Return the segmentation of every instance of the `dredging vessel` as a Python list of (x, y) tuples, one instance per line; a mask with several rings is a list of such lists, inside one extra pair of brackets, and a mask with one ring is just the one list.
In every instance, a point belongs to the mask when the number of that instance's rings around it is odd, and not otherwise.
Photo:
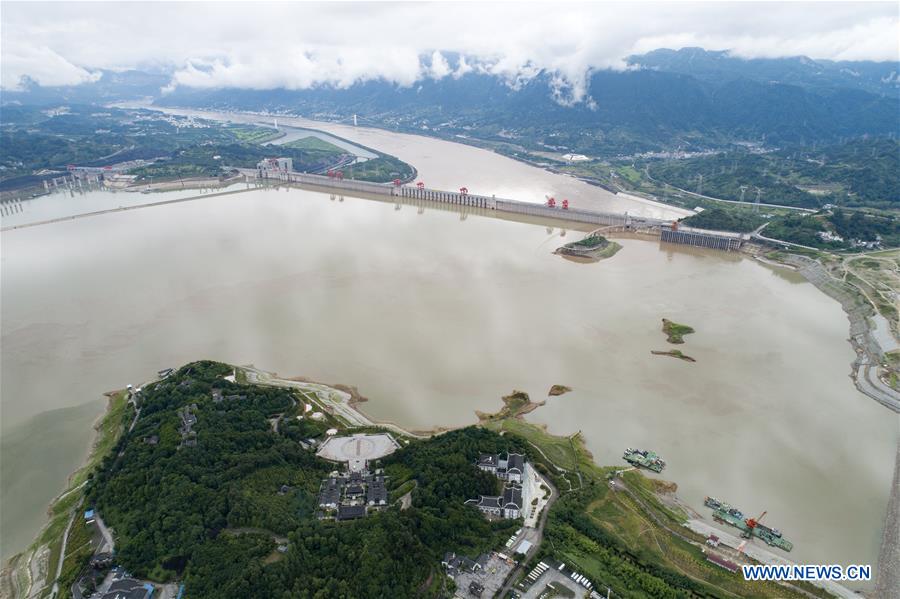
[(713, 497), (706, 497), (703, 504), (713, 509), (713, 518), (718, 522), (724, 523), (739, 529), (742, 537), (748, 539), (754, 536), (761, 539), (769, 545), (790, 552), (793, 547), (793, 543), (785, 538), (779, 530), (766, 526), (760, 522), (767, 512), (765, 512), (757, 518), (747, 517), (738, 509)]
[(662, 472), (666, 465), (665, 461), (660, 458), (655, 452), (651, 451), (628, 448), (622, 457), (628, 462), (636, 466), (642, 467), (658, 473)]

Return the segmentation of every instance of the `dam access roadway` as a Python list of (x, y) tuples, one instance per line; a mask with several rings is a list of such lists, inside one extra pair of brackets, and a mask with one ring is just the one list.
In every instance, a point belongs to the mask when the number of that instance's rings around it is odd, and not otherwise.
[(433, 189), (456, 190), (465, 186), (472, 194), (509, 198), (532, 203), (545, 203), (547, 196), (570, 200), (570, 207), (602, 212), (609, 212), (669, 220), (691, 215), (692, 211), (622, 193), (614, 193), (572, 177), (549, 172), (484, 149), (440, 139), (294, 117), (170, 108), (143, 104), (123, 104), (120, 106), (157, 110), (162, 112), (236, 123), (258, 123), (270, 125), (276, 117), (280, 128), (317, 129), (396, 157), (414, 166), (418, 172), (417, 178)]

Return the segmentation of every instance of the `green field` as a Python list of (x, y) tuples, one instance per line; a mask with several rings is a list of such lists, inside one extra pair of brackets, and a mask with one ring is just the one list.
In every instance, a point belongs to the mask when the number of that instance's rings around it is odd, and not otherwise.
[(281, 131), (275, 129), (264, 127), (242, 126), (235, 126), (227, 129), (239, 142), (260, 144), (280, 138), (284, 135)]
[(335, 153), (347, 153), (347, 151), (316, 136), (310, 134), (310, 136), (299, 139), (283, 144), (283, 147), (288, 147), (297, 149), (314, 150)]

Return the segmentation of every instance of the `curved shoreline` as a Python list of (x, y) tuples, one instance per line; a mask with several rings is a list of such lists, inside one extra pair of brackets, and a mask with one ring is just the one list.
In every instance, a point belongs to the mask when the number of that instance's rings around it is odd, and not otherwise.
[[(66, 480), (66, 488), (49, 502), (46, 509), (47, 521), (36, 533), (30, 545), (12, 556), (3, 564), (0, 573), (0, 596), (13, 598), (38, 597), (39, 592), (51, 586), (57, 578), (50, 580), (49, 568), (54, 552), (54, 545), (59, 542), (60, 546), (57, 552), (57, 572), (60, 572), (65, 555), (61, 552), (65, 550), (67, 527), (62, 532), (62, 537), (49, 536), (52, 528), (68, 523), (77, 512), (81, 499), (78, 495), (88, 480), (78, 481), (81, 476), (86, 476), (102, 459), (103, 447), (106, 441), (114, 442), (124, 430), (124, 426), (114, 431), (104, 432), (104, 426), (115, 414), (115, 410), (127, 407), (124, 397), (124, 391), (112, 391), (103, 394), (108, 400), (105, 408), (92, 424), (93, 433), (88, 444), (88, 450), (77, 468), (70, 473)], [(63, 506), (70, 499), (75, 502), (75, 506)], [(124, 401), (121, 406), (114, 405), (118, 401)], [(23, 578), (26, 584), (21, 585)]]
[(853, 289), (848, 289), (849, 285), (832, 277), (818, 260), (793, 254), (786, 254), (783, 259), (786, 265), (793, 267), (810, 283), (826, 295), (840, 303), (850, 323), (850, 336), (848, 340), (856, 354), (856, 358), (851, 364), (851, 377), (858, 391), (900, 415), (900, 394), (884, 385), (878, 378), (877, 371), (872, 373), (872, 368), (878, 368), (883, 358), (880, 346), (874, 336), (870, 316), (876, 312), (869, 302)]

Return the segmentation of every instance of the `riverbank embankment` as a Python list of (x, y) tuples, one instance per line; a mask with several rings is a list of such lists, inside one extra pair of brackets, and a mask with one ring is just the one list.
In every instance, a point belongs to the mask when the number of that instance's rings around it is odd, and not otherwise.
[(375, 420), (361, 411), (360, 404), (368, 400), (358, 394), (354, 387), (337, 384), (325, 384), (312, 381), (303, 377), (281, 378), (275, 374), (250, 366), (242, 366), (237, 368), (245, 374), (249, 383), (294, 389), (315, 395), (317, 400), (350, 427), (374, 427), (386, 429), (402, 436), (417, 438), (424, 438), (450, 430), (446, 428), (436, 428), (428, 430), (407, 430), (392, 422)]
[(793, 267), (807, 280), (828, 296), (839, 302), (847, 315), (850, 325), (850, 342), (856, 354), (856, 358), (851, 364), (851, 375), (857, 390), (895, 412), (900, 413), (900, 395), (882, 382), (878, 375), (878, 370), (884, 358), (883, 352), (874, 335), (873, 325), (870, 319), (875, 315), (875, 310), (869, 302), (848, 283), (834, 278), (818, 260), (795, 254), (785, 254), (778, 259)]

